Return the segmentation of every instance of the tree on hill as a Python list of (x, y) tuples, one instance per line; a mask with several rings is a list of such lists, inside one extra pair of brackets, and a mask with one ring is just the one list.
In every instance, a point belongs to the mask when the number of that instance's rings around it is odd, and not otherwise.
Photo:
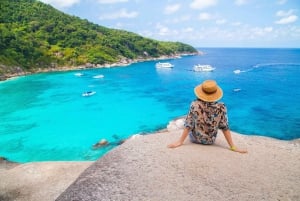
[(34, 71), (38, 68), (58, 68), (61, 66), (76, 66), (83, 65), (87, 63), (96, 64), (114, 63), (126, 59), (148, 58), (158, 57), (162, 55), (171, 55), (181, 53), (197, 53), (196, 49), (189, 45), (178, 42), (163, 42), (143, 37), (134, 33), (122, 30), (110, 29), (73, 16), (71, 16), (57, 10), (51, 6), (35, 0), (1, 0), (0, 9), (0, 74), (13, 73), (18, 69), (29, 72)]

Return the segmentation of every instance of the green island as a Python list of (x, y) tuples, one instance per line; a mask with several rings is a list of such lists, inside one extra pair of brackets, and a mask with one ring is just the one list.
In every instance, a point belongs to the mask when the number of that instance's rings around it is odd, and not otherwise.
[(133, 62), (161, 58), (166, 58), (173, 57), (184, 54), (197, 54), (197, 50), (190, 45), (179, 42), (171, 42), (159, 41), (143, 37), (137, 34), (123, 30), (112, 29), (92, 23), (84, 19), (66, 14), (56, 9), (51, 6), (35, 0), (1, 0), (0, 9), (0, 80), (4, 80), (13, 76), (39, 72), (74, 69), (74, 68), (99, 67), (114, 64), (128, 64)]

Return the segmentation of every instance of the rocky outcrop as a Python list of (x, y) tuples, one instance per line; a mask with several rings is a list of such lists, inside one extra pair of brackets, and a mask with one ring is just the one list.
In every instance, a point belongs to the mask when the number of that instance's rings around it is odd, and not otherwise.
[(178, 139), (182, 132), (183, 118), (181, 117), (170, 122), (167, 129), (154, 134), (140, 135), (134, 135), (122, 144), (94, 162), (50, 162), (21, 164), (9, 169), (0, 169), (0, 200), (29, 201), (76, 201), (92, 201), (96, 200), (107, 201), (128, 200), (132, 201), (145, 200), (157, 201), (164, 200), (180, 201), (184, 200), (195, 201), (208, 200), (212, 201), (227, 200), (241, 200), (245, 201), (262, 200), (300, 200), (300, 194), (299, 190), (300, 182), (299, 178), (300, 172), (300, 148), (299, 140), (285, 141), (259, 136), (247, 136), (232, 132), (235, 145), (248, 150), (249, 154), (240, 154), (229, 150), (226, 141), (220, 132), (215, 144), (209, 146), (193, 144), (186, 140), (183, 146), (175, 149), (166, 148), (168, 144)]
[[(98, 160), (82, 173), (71, 186), (58, 197), (56, 201), (62, 201), (125, 200), (135, 201), (144, 200), (158, 201), (163, 200), (181, 201), (186, 200), (192, 201), (207, 200), (213, 201), (226, 200), (241, 200), (245, 201), (262, 200), (300, 200), (300, 194), (299, 190), (300, 182), (299, 178), (300, 172), (300, 147), (288, 142), (263, 137), (247, 136), (233, 133), (233, 138), (237, 146), (248, 149), (249, 154), (240, 154), (229, 150), (226, 141), (220, 132), (215, 144), (209, 146), (193, 144), (186, 140), (184, 146), (174, 149), (170, 149), (165, 146), (178, 139), (181, 134), (182, 130), (173, 130), (165, 132), (147, 135), (138, 135), (128, 140)], [(177, 124), (181, 124), (181, 120), (175, 120), (170, 128)]]
[(0, 155), (0, 169), (10, 169), (18, 165), (20, 164), (15, 162), (14, 162), (7, 159), (8, 158), (2, 157)]

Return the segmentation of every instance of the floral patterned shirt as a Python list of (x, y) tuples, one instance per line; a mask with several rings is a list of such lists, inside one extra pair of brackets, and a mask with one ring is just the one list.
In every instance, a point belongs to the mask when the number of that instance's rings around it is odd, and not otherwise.
[(229, 129), (227, 114), (227, 110), (224, 103), (212, 102), (207, 102), (197, 99), (191, 103), (190, 109), (188, 114), (186, 118), (184, 126), (190, 129), (191, 133), (190, 133), (196, 142), (202, 144), (213, 144), (215, 140), (217, 135), (218, 129), (226, 130)]

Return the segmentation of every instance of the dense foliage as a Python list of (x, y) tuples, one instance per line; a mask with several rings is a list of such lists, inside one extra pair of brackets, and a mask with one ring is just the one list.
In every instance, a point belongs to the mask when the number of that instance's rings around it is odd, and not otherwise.
[(145, 38), (133, 33), (121, 30), (110, 29), (73, 16), (68, 15), (55, 9), (51, 6), (35, 0), (0, 0), (0, 75), (14, 71), (33, 71), (39, 68), (56, 68), (62, 66), (74, 66), (83, 65), (88, 63), (95, 64), (113, 63), (126, 59), (132, 59), (152, 57), (157, 57), (163, 55), (171, 55), (176, 53), (189, 52), (197, 52), (194, 48), (188, 45), (177, 42), (163, 42)]

